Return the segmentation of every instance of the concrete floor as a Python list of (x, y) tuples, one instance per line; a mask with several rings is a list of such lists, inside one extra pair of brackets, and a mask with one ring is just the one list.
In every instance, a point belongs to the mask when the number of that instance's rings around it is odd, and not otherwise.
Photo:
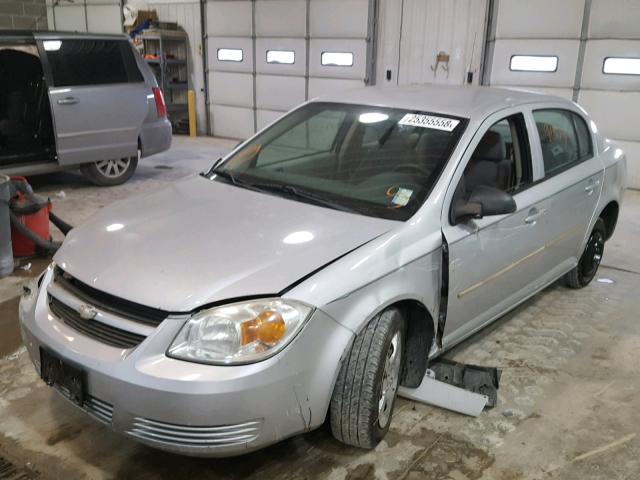
[[(0, 455), (27, 478), (114, 478), (121, 479), (192, 478), (213, 479), (268, 478), (297, 479), (316, 478), (347, 479), (548, 479), (640, 479), (640, 378), (638, 374), (640, 282), (640, 191), (628, 193), (615, 237), (607, 244), (604, 261), (596, 281), (587, 288), (576, 292), (555, 284), (447, 355), (465, 362), (503, 368), (498, 406), (475, 419), (403, 400), (398, 402), (389, 434), (373, 452), (346, 447), (332, 440), (327, 427), (286, 441), (246, 457), (218, 460), (186, 458), (156, 451), (114, 434), (73, 407), (40, 381), (17, 337), (17, 297), (25, 277), (35, 275), (48, 261), (32, 261), (31, 270), (21, 270), (0, 282)], [(205, 138), (194, 140), (177, 137), (171, 151), (143, 161), (136, 176), (124, 186), (107, 189), (95, 188), (71, 172), (33, 179), (37, 192), (51, 196), (58, 215), (75, 225), (108, 202), (165, 185), (185, 175), (204, 169), (233, 143)], [(0, 479), (4, 464), (0, 457)]]

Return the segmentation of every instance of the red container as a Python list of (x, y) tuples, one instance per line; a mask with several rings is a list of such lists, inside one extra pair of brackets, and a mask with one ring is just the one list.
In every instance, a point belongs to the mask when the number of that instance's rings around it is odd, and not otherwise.
[[(50, 240), (49, 219), (49, 213), (52, 207), (50, 201), (41, 198), (33, 194), (27, 194), (19, 192), (12, 199), (10, 203), (12, 212), (18, 217), (19, 222), (44, 240)], [(17, 231), (12, 227), (11, 232), (13, 253), (15, 257), (32, 256), (36, 254), (36, 246), (34, 242)], [(28, 185), (24, 177), (11, 177), (12, 182), (21, 183)]]

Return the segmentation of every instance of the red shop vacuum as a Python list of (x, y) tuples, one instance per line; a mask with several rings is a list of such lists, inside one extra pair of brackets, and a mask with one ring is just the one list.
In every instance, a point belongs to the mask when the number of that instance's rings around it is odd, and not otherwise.
[(11, 240), (14, 257), (27, 257), (42, 253), (49, 254), (53, 253), (59, 248), (60, 244), (51, 240), (49, 224), (50, 220), (65, 236), (72, 227), (64, 222), (52, 212), (52, 205), (50, 200), (35, 194), (30, 185), (24, 177), (11, 177), (11, 198), (9, 202), (9, 206), (11, 225)]

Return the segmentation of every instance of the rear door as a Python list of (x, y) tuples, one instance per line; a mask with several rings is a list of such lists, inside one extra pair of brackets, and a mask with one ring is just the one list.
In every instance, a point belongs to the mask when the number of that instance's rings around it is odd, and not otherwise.
[(542, 159), (544, 179), (542, 184), (548, 193), (546, 227), (554, 236), (545, 248), (544, 261), (548, 268), (548, 277), (555, 277), (573, 267), (580, 257), (598, 201), (602, 187), (604, 171), (602, 163), (598, 156), (594, 154), (594, 142), (592, 134), (583, 116), (575, 111), (562, 108), (534, 108), (531, 113), (536, 131), (532, 142)]
[(58, 160), (61, 165), (67, 165), (129, 157), (136, 154), (139, 132), (147, 111), (147, 92), (142, 75), (137, 66), (131, 45), (125, 37), (56, 36), (43, 34), (36, 36), (49, 86), (49, 95), (54, 123)]

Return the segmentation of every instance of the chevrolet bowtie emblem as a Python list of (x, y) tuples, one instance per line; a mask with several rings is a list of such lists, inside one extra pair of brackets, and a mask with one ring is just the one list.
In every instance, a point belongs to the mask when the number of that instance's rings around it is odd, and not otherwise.
[(96, 308), (90, 305), (84, 304), (83, 304), (78, 308), (78, 312), (81, 318), (85, 320), (91, 320), (95, 318), (98, 312), (97, 312)]

